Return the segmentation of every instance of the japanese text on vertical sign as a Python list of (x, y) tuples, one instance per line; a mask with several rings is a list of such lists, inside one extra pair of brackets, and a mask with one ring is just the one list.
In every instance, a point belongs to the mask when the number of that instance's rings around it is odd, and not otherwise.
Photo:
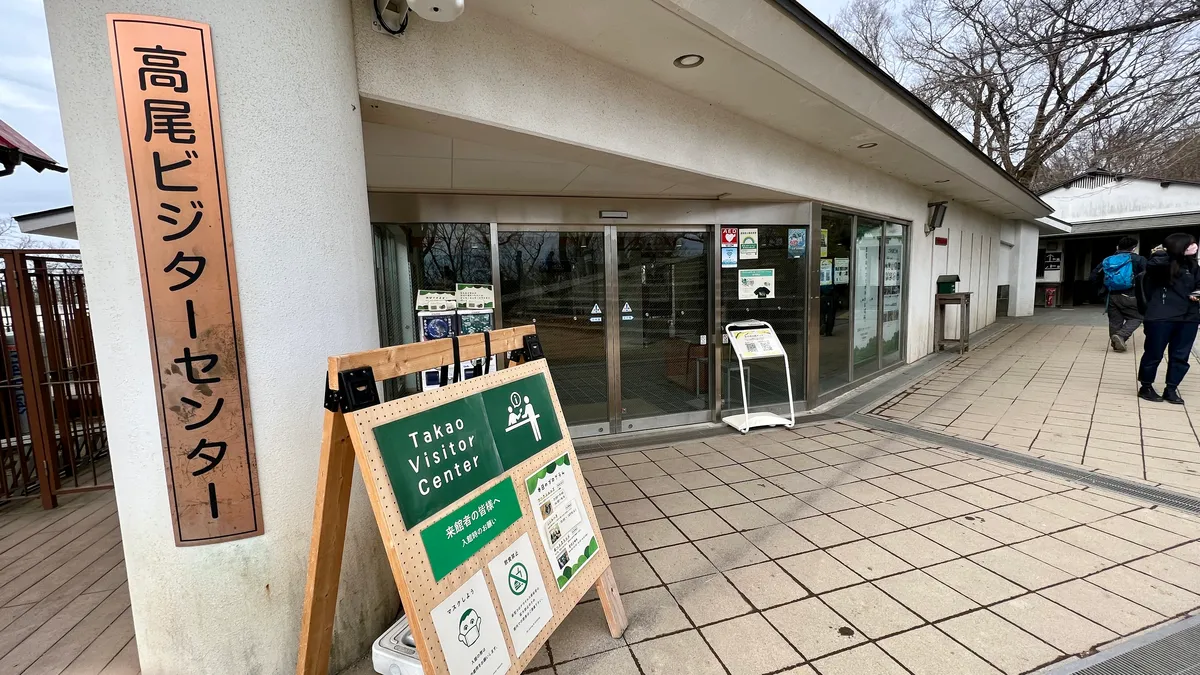
[(263, 533), (243, 347), (210, 33), (206, 24), (144, 16), (108, 15), (119, 115), (124, 145), (156, 381), (167, 478), (177, 545), (206, 544), (252, 536)]

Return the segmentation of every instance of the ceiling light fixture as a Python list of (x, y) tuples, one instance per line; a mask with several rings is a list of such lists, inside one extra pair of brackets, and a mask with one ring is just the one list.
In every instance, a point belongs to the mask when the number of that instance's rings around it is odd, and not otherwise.
[(947, 183), (951, 180), (949, 179), (943, 179), (934, 181), (937, 184), (942, 184)]
[(878, 144), (874, 142), (869, 142), (867, 143), (863, 143), (856, 146), (860, 149), (868, 149), (872, 148), (877, 147)]
[(683, 69), (695, 68), (701, 65), (704, 61), (704, 57), (698, 54), (686, 54), (674, 59), (673, 63), (675, 67)]

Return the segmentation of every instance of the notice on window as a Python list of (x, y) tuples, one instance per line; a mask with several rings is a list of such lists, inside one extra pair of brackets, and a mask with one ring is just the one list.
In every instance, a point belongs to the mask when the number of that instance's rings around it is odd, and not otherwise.
[(826, 227), (821, 229), (820, 257), (824, 258), (828, 256), (828, 247), (829, 231)]
[(493, 286), (489, 284), (468, 284), (458, 283), (456, 287), (455, 297), (458, 307), (470, 309), (494, 309), (495, 302)]
[(806, 247), (806, 238), (807, 230), (800, 228), (793, 228), (788, 230), (788, 236), (787, 249), (789, 258), (799, 258), (804, 256)]
[(774, 269), (741, 269), (738, 273), (739, 278), (738, 287), (738, 300), (771, 299), (775, 298), (775, 278)]
[(418, 289), (417, 294), (416, 311), (440, 311), (453, 310), (457, 308), (457, 295), (453, 292)]
[(745, 360), (784, 356), (784, 349), (778, 338), (770, 328), (757, 328), (734, 330), (730, 331), (733, 337), (733, 347), (740, 357)]
[(494, 675), (507, 672), (511, 665), (508, 650), (502, 634), (502, 630), (482, 570), (480, 570), (432, 610), (432, 619), (450, 675)]
[(833, 284), (833, 261), (829, 259), (822, 259), (820, 262), (820, 286), (828, 286)]
[(570, 462), (569, 454), (564, 454), (526, 479), (526, 487), (536, 524), (545, 552), (556, 575), (557, 588), (562, 591), (598, 550), (598, 541), (583, 503), (579, 486)]
[(550, 604), (541, 572), (528, 534), (524, 534), (509, 547), (489, 562), (488, 567), (505, 619), (510, 637), (518, 658), (533, 642), (553, 616), (553, 609)]
[(758, 228), (739, 228), (739, 254), (741, 259), (748, 260), (753, 260), (758, 258), (759, 243)]
[(738, 250), (736, 246), (721, 246), (721, 264), (723, 269), (736, 268), (738, 265)]
[(850, 258), (834, 258), (834, 276), (833, 283), (836, 285), (849, 284), (850, 280), (849, 270), (850, 264)]

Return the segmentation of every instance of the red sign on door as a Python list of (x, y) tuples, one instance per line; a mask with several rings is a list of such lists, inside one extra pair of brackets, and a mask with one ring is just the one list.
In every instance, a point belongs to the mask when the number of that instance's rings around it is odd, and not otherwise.
[(738, 242), (738, 228), (722, 227), (721, 230), (721, 243), (725, 246), (735, 246)]

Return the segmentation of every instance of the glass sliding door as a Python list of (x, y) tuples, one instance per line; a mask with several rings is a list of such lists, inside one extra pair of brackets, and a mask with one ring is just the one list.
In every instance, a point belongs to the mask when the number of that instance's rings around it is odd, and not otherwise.
[(882, 362), (885, 367), (902, 361), (901, 347), (905, 238), (905, 227), (896, 223), (886, 223), (885, 228), (885, 242), (883, 266), (882, 333)]
[(502, 318), (505, 326), (536, 324), (541, 343), (553, 374), (554, 382), (568, 425), (599, 424), (592, 433), (606, 431), (609, 420), (608, 367), (606, 336), (606, 288), (604, 232), (597, 227), (593, 232), (574, 229), (553, 230), (546, 228), (498, 232), (498, 245)]
[(709, 347), (706, 337), (709, 331), (708, 285), (710, 257), (708, 232), (628, 231), (617, 229), (618, 317), (612, 319), (619, 334), (620, 417), (622, 430), (644, 427), (633, 420), (700, 412), (695, 421), (706, 421), (709, 407)]
[(877, 371), (880, 366), (880, 310), (883, 221), (858, 216), (855, 229), (853, 307), (852, 378), (857, 379)]
[(851, 264), (854, 215), (823, 210), (821, 214), (821, 227), (819, 248), (820, 310), (819, 393), (825, 393), (848, 383), (850, 378), (851, 316)]

